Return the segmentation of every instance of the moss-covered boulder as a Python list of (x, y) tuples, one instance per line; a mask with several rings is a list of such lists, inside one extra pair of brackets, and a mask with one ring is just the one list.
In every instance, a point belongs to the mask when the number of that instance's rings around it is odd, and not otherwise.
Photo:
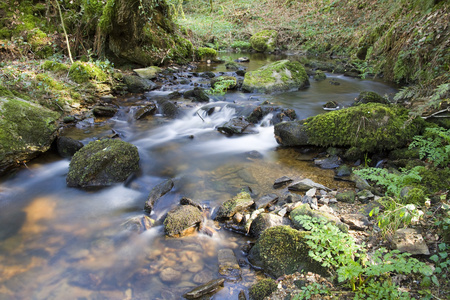
[(31, 103), (21, 99), (12, 97), (0, 97), (0, 174), (4, 173), (8, 169), (27, 161), (48, 150), (56, 136), (56, 132), (57, 128), (56, 124), (59, 114), (36, 104)]
[(374, 103), (389, 104), (389, 101), (385, 98), (381, 96), (375, 92), (371, 91), (364, 91), (360, 93), (353, 104), (354, 105), (364, 104), (369, 103)]
[(216, 59), (218, 54), (216, 50), (208, 47), (200, 47), (196, 49), (195, 50), (195, 56), (198, 61), (204, 61), (214, 59)]
[(128, 0), (108, 0), (104, 7), (102, 16), (99, 22), (99, 27), (102, 33), (105, 42), (104, 53), (113, 53), (114, 57), (126, 62), (133, 62), (145, 66), (158, 65), (171, 61), (179, 63), (186, 62), (192, 57), (193, 49), (191, 42), (179, 36), (176, 31), (177, 27), (174, 23), (170, 15), (170, 10), (166, 1), (162, 0), (144, 0), (140, 1)]
[(329, 146), (354, 147), (363, 152), (374, 152), (384, 150), (391, 150), (403, 147), (416, 135), (420, 134), (423, 130), (424, 122), (421, 118), (411, 119), (406, 109), (395, 106), (389, 106), (373, 103), (369, 103), (336, 111), (332, 111), (325, 114), (318, 115), (301, 121), (293, 121), (288, 124), (284, 123), (275, 125), (275, 131), (276, 139), (279, 144), (287, 146), (299, 146), (314, 145), (327, 147)]
[(91, 63), (87, 62), (75, 61), (71, 66), (69, 70), (69, 77), (74, 81), (79, 84), (87, 82), (90, 80), (105, 81), (109, 76), (101, 69), (97, 66)]
[(276, 291), (277, 289), (277, 284), (274, 279), (269, 278), (265, 278), (259, 281), (251, 287), (249, 292), (249, 296), (251, 300), (258, 300), (263, 299), (268, 296), (272, 294), (272, 292)]
[(277, 43), (277, 39), (278, 35), (277, 31), (273, 30), (264, 30), (253, 35), (250, 39), (251, 47), (255, 50), (259, 52), (272, 52), (275, 50)]
[(249, 92), (261, 92), (268, 93), (281, 91), (296, 90), (308, 87), (310, 84), (307, 74), (303, 66), (299, 62), (286, 60), (282, 60), (264, 66), (255, 71), (247, 72), (245, 75), (242, 87), (243, 90)]
[(230, 218), (236, 213), (243, 210), (248, 208), (254, 204), (254, 200), (252, 199), (250, 194), (246, 192), (241, 192), (235, 197), (225, 202), (220, 206), (216, 215), (216, 219), (221, 219)]
[(66, 179), (67, 185), (71, 187), (97, 187), (108, 186), (114, 183), (124, 181), (134, 172), (139, 171), (139, 156), (137, 147), (129, 143), (119, 140), (105, 139), (91, 142), (74, 154), (69, 166), (69, 172)]
[(305, 236), (308, 232), (301, 232), (288, 226), (278, 226), (267, 229), (260, 237), (250, 251), (248, 258), (251, 264), (262, 269), (271, 276), (277, 278), (285, 274), (291, 274), (297, 272), (312, 272), (320, 274), (325, 274), (326, 270), (318, 263), (310, 258), (308, 254), (309, 248), (306, 243)]
[(179, 237), (187, 235), (194, 232), (199, 228), (202, 221), (202, 214), (200, 210), (196, 207), (191, 205), (180, 205), (168, 213), (164, 221), (164, 230), (166, 235), (172, 237)]

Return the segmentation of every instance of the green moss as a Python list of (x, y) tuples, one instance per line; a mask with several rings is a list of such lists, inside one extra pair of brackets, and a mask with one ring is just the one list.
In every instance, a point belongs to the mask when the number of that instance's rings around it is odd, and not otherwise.
[(69, 70), (69, 77), (74, 81), (78, 83), (84, 83), (92, 79), (99, 81), (105, 81), (108, 77), (108, 75), (98, 67), (91, 63), (77, 61), (73, 63)]
[(252, 205), (254, 202), (252, 199), (250, 194), (246, 192), (241, 192), (235, 197), (231, 199), (224, 202), (220, 207), (217, 213), (217, 214), (216, 218), (220, 219), (221, 218), (229, 218), (233, 216), (236, 212), (241, 211), (246, 208)]
[(278, 33), (274, 30), (265, 30), (260, 32), (259, 32), (254, 35), (250, 38), (250, 42), (253, 49), (259, 52), (270, 52), (274, 51), (277, 43), (277, 39)]
[(309, 81), (308, 76), (303, 66), (298, 61), (281, 60), (262, 67), (257, 70), (246, 73), (242, 87), (243, 90), (250, 92), (265, 92), (267, 93), (275, 91), (287, 91), (287, 90), (304, 88), (309, 86)]
[(133, 145), (120, 140), (103, 139), (105, 140), (95, 141), (91, 142), (75, 153), (69, 166), (69, 172), (66, 179), (68, 186), (76, 187), (105, 186), (110, 185), (116, 182), (121, 182), (127, 179), (131, 174), (139, 169), (139, 156), (137, 148)]
[(11, 30), (10, 30), (6, 28), (0, 28), (0, 39), (4, 39), (8, 40), (11, 39), (12, 34)]
[(169, 55), (170, 58), (173, 62), (181, 64), (186, 63), (191, 60), (192, 60), (193, 52), (193, 47), (191, 42), (183, 38), (176, 38), (175, 41), (175, 46), (170, 50)]
[(375, 92), (371, 91), (362, 91), (358, 96), (355, 102), (355, 105), (370, 103), (374, 103), (389, 104), (389, 102), (384, 98)]
[(230, 46), (232, 49), (247, 50), (251, 49), (251, 43), (246, 41), (233, 41)]
[(315, 145), (324, 146), (332, 146), (355, 147), (364, 152), (374, 152), (386, 149), (390, 150), (403, 147), (416, 135), (420, 134), (423, 129), (424, 121), (420, 118), (411, 120), (407, 110), (396, 106), (389, 106), (378, 104), (370, 103), (331, 112), (308, 118), (304, 124), (310, 143)]
[[(62, 90), (64, 89), (64, 85), (57, 81), (47, 74), (45, 73), (41, 73), (36, 75), (36, 80), (41, 83), (45, 84), (47, 89), (48, 88), (58, 90)], [(38, 85), (40, 85), (39, 82)]]
[(264, 231), (251, 250), (249, 254), (249, 260), (255, 266), (263, 268), (268, 274), (277, 278), (285, 274), (291, 274), (295, 272), (313, 272), (319, 274), (324, 274), (327, 272), (319, 264), (311, 259), (308, 254), (310, 250), (305, 241), (305, 236), (308, 232), (300, 232), (288, 226), (275, 226)]
[(424, 168), (418, 173), (422, 178), (421, 185), (427, 188), (430, 194), (435, 192), (448, 190), (448, 188), (450, 185), (450, 169), (448, 168), (441, 169), (433, 168), (428, 169)]
[(164, 221), (164, 230), (166, 235), (173, 237), (181, 235), (185, 230), (191, 227), (195, 224), (200, 224), (202, 220), (202, 215), (201, 211), (197, 208), (193, 206), (189, 205), (182, 205), (171, 211), (167, 215)]
[(231, 76), (219, 76), (211, 79), (211, 86), (213, 89), (217, 87), (218, 86), (224, 85), (226, 86), (225, 89), (232, 89), (236, 88), (237, 83), (237, 79), (235, 77)]
[(99, 27), (103, 34), (108, 34), (112, 29), (112, 21), (114, 17), (115, 14), (114, 10), (115, 0), (108, 0), (105, 6), (104, 6), (102, 14), (99, 20)]
[(0, 99), (0, 112), (1, 116), (0, 121), (0, 170), (11, 159), (17, 154), (24, 152), (29, 153), (46, 150), (50, 145), (54, 134), (56, 130), (55, 120), (60, 116), (56, 113), (42, 107), (38, 106), (17, 98), (12, 98), (4, 97)]
[(249, 295), (250, 299), (253, 300), (258, 300), (263, 299), (268, 296), (273, 292), (277, 290), (277, 284), (274, 279), (268, 278), (266, 278), (259, 281), (254, 285), (250, 288)]
[(41, 67), (43, 70), (47, 70), (57, 72), (67, 72), (69, 69), (69, 67), (65, 64), (54, 61), (47, 60), (46, 62), (45, 60), (41, 66)]
[(202, 60), (213, 59), (217, 57), (217, 51), (214, 49), (206, 47), (200, 47), (195, 50), (195, 55), (197, 59), (198, 60)]
[(327, 78), (326, 74), (322, 71), (321, 70), (317, 70), (315, 73), (314, 78), (314, 80), (319, 81), (325, 80)]

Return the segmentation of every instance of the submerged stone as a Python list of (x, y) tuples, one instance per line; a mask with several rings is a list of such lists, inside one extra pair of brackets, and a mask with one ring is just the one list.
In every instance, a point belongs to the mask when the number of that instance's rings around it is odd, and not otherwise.
[(228, 281), (234, 281), (240, 279), (241, 275), (241, 270), (236, 257), (232, 249), (221, 249), (218, 251), (219, 273), (220, 275), (225, 276)]
[(282, 60), (264, 66), (255, 71), (247, 72), (245, 75), (242, 87), (243, 90), (249, 92), (262, 92), (267, 93), (285, 91), (302, 89), (308, 87), (310, 84), (307, 74), (303, 66), (299, 62), (286, 60)]
[(202, 215), (200, 210), (196, 207), (189, 205), (180, 205), (168, 213), (164, 221), (164, 231), (167, 236), (174, 237), (181, 237), (189, 234), (195, 232), (199, 228), (202, 221)]
[(66, 179), (68, 187), (95, 187), (108, 186), (114, 183), (124, 181), (134, 172), (139, 171), (139, 156), (137, 147), (129, 143), (119, 140), (103, 139), (105, 140), (95, 141), (91, 142), (74, 154), (69, 166), (69, 171)]
[(225, 279), (221, 278), (222, 279), (214, 279), (198, 287), (197, 287), (190, 291), (184, 294), (183, 297), (187, 299), (197, 299), (203, 296), (214, 293), (216, 291), (222, 287), (224, 283)]
[(61, 157), (66, 158), (71, 157), (79, 150), (84, 146), (83, 143), (77, 140), (73, 139), (69, 137), (61, 136), (62, 137), (58, 137), (56, 144), (58, 153)]
[(174, 184), (172, 180), (168, 179), (160, 183), (154, 187), (152, 189), (149, 194), (149, 195), (145, 204), (144, 210), (148, 213), (151, 213), (155, 204), (156, 204), (157, 200), (163, 196), (173, 188)]

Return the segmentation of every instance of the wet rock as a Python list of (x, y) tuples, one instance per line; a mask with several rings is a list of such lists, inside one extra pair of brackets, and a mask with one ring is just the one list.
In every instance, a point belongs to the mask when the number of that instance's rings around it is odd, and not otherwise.
[(173, 188), (174, 184), (172, 180), (168, 179), (169, 180), (164, 181), (157, 185), (150, 191), (149, 195), (145, 204), (144, 210), (148, 213), (152, 213), (151, 212), (158, 199), (165, 195), (168, 192)]
[(226, 69), (229, 70), (239, 70), (241, 67), (242, 66), (237, 63), (233, 61), (230, 61), (225, 64)]
[(151, 228), (155, 222), (154, 220), (147, 216), (145, 215), (141, 215), (143, 216), (134, 217), (128, 220), (124, 223), (121, 225), (124, 229), (132, 232), (141, 233)]
[(157, 109), (156, 105), (153, 103), (148, 105), (147, 105), (138, 109), (135, 114), (134, 117), (136, 120), (139, 120), (148, 116), (151, 115), (155, 114), (155, 113)]
[(281, 111), (275, 114), (272, 119), (272, 123), (275, 125), (280, 123), (283, 122), (287, 122), (295, 120), (297, 117), (294, 109), (281, 109)]
[(327, 103), (323, 105), (324, 110), (335, 110), (339, 108), (339, 106), (338, 102), (334, 101), (331, 101), (327, 102)]
[(373, 193), (371, 191), (367, 190), (363, 190), (359, 192), (358, 191), (357, 196), (359, 201), (363, 203), (365, 203), (369, 201), (369, 200), (374, 198), (375, 197)]
[(339, 167), (342, 162), (340, 158), (336, 155), (334, 155), (332, 156), (320, 159), (316, 159), (315, 158), (314, 163), (319, 166), (323, 169), (334, 169), (338, 167)]
[(356, 195), (355, 191), (351, 190), (347, 191), (344, 192), (336, 194), (336, 198), (339, 202), (348, 203), (354, 203), (355, 201)]
[(199, 284), (203, 284), (208, 282), (212, 280), (213, 276), (214, 277), (212, 272), (207, 270), (203, 270), (194, 275), (193, 280), (194, 283)]
[(242, 290), (241, 290), (238, 295), (238, 300), (247, 300), (247, 298), (244, 291)]
[(116, 107), (106, 106), (96, 106), (95, 108), (94, 106), (93, 112), (94, 116), (99, 117), (112, 117), (116, 114), (118, 110)]
[(251, 224), (249, 232), (253, 237), (259, 238), (262, 233), (267, 229), (273, 227), (283, 225), (290, 225), (290, 223), (289, 219), (281, 217), (281, 216), (270, 213), (261, 213), (255, 218)]
[(293, 180), (290, 178), (286, 176), (284, 176), (275, 180), (273, 187), (276, 189), (280, 188), (292, 182)]
[(79, 141), (68, 137), (60, 136), (62, 137), (58, 137), (56, 144), (58, 153), (61, 157), (66, 158), (72, 157), (72, 156), (85, 145)]
[(174, 103), (173, 102), (166, 99), (159, 99), (158, 101), (157, 99), (158, 107), (158, 112), (163, 115), (167, 117), (172, 118), (176, 117), (178, 114), (178, 106)]
[(265, 278), (261, 280), (260, 280), (255, 284), (251, 286), (249, 293), (249, 295), (250, 299), (255, 300), (260, 299), (264, 299), (272, 294), (272, 292), (276, 291), (278, 285), (276, 281), (271, 278)]
[(232, 249), (221, 249), (218, 251), (219, 273), (220, 275), (225, 276), (226, 280), (229, 281), (235, 281), (241, 278), (241, 270), (235, 255)]
[(204, 89), (203, 89), (199, 87), (196, 87), (192, 90), (186, 91), (184, 94), (184, 98), (189, 99), (195, 102), (209, 102), (209, 98)]
[(280, 123), (275, 125), (274, 130), (276, 140), (278, 144), (285, 146), (306, 146), (310, 145), (309, 140), (306, 129), (304, 125), (304, 121), (294, 121), (290, 122), (286, 122)]
[(182, 205), (175, 208), (168, 213), (164, 221), (164, 230), (166, 235), (172, 237), (181, 237), (186, 235), (191, 234), (199, 229), (201, 225), (202, 221), (202, 213), (197, 207), (189, 205)]
[(228, 200), (225, 202), (220, 206), (216, 215), (216, 219), (218, 219), (231, 218), (235, 213), (240, 212), (248, 208), (254, 204), (254, 200), (251, 197), (249, 193), (245, 192), (242, 192), (232, 199)]
[(306, 88), (310, 85), (308, 77), (304, 68), (299, 62), (292, 62), (288, 60), (282, 60), (264, 66), (255, 71), (247, 72), (242, 85), (242, 89), (247, 92), (261, 92), (268, 93)]
[(153, 82), (147, 79), (140, 78), (139, 76), (130, 75), (126, 75), (122, 78), (127, 86), (129, 92), (134, 93), (141, 93), (152, 90), (156, 89), (158, 86)]
[(245, 70), (236, 70), (236, 75), (241, 76), (245, 76), (246, 72)]
[(268, 229), (260, 236), (250, 251), (248, 258), (250, 263), (254, 266), (262, 269), (271, 276), (277, 278), (285, 274), (291, 274), (298, 271), (309, 272), (309, 271), (320, 274), (325, 274), (326, 270), (319, 264), (308, 256), (309, 248), (306, 243), (305, 236), (306, 232), (301, 232), (288, 226), (277, 226)]
[(343, 224), (340, 219), (333, 215), (329, 213), (322, 211), (312, 210), (308, 204), (302, 204), (290, 212), (290, 218), (292, 222), (294, 228), (301, 230), (305, 230), (302, 225), (296, 217), (305, 215), (312, 218), (316, 218), (320, 220), (324, 220), (330, 223), (335, 225), (343, 232), (348, 232), (348, 228), (347, 225)]
[(378, 94), (372, 91), (364, 91), (360, 93), (353, 104), (354, 105), (364, 104), (368, 103), (372, 103), (389, 104), (389, 101)]
[(301, 201), (302, 201), (303, 204), (307, 204), (309, 205), (311, 209), (316, 210), (318, 209), (318, 202), (316, 197), (313, 197), (306, 195), (304, 196), (303, 196)]
[(76, 152), (71, 161), (69, 167), (69, 171), (66, 180), (68, 187), (95, 187), (108, 186), (117, 182), (123, 182), (133, 173), (139, 170), (139, 155), (136, 146), (117, 139), (113, 140), (106, 140), (95, 141), (91, 142)]
[(326, 80), (327, 76), (326, 75), (323, 71), (319, 70), (316, 70), (314, 76), (313, 75), (314, 80), (319, 81), (321, 81)]
[(178, 282), (180, 281), (182, 277), (182, 273), (179, 271), (169, 267), (164, 269), (160, 272), (160, 279), (164, 282), (172, 283), (174, 282)]
[(312, 188), (323, 189), (321, 190), (330, 191), (332, 190), (328, 188), (311, 180), (312, 179), (303, 179), (288, 186), (288, 189), (291, 191), (307, 191)]
[(221, 126), (217, 128), (218, 131), (225, 134), (230, 135), (236, 134), (251, 133), (256, 133), (250, 130), (254, 128), (252, 124), (247, 121), (242, 117), (236, 117), (227, 122)]
[(341, 221), (349, 226), (351, 230), (356, 230), (363, 231), (367, 230), (370, 224), (370, 223), (367, 217), (361, 214), (348, 214), (344, 215), (341, 215)]
[(134, 69), (133, 71), (140, 77), (144, 79), (152, 79), (156, 78), (159, 72), (161, 72), (161, 68), (160, 68), (156, 66), (151, 66), (146, 68)]
[(222, 278), (220, 279), (215, 279), (208, 282), (198, 287), (197, 287), (190, 291), (184, 294), (183, 297), (187, 299), (197, 299), (206, 295), (211, 294), (219, 290), (223, 285), (225, 280)]
[(202, 73), (198, 76), (205, 78), (214, 78), (216, 76), (214, 72), (208, 71), (203, 73)]
[(247, 57), (239, 57), (239, 58), (235, 60), (238, 62), (248, 62), (251, 60)]
[(256, 209), (265, 208), (266, 208), (273, 205), (274, 204), (278, 201), (278, 195), (274, 194), (267, 194), (255, 200), (255, 205)]
[(344, 164), (344, 165), (339, 166), (336, 170), (336, 176), (339, 177), (345, 177), (350, 176), (352, 172), (352, 168), (349, 166)]
[(428, 247), (425, 242), (422, 235), (415, 229), (411, 228), (404, 228), (396, 231), (393, 237), (392, 241), (393, 247), (401, 252), (405, 252), (409, 253), (413, 255), (429, 255), (430, 253)]
[(180, 205), (190, 205), (195, 207), (201, 211), (203, 211), (203, 209), (201, 205), (189, 198), (183, 197), (180, 200)]

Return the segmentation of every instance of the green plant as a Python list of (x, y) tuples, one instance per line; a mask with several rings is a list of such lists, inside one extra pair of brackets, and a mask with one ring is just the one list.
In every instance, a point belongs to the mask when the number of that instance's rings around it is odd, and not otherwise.
[(388, 170), (380, 168), (366, 168), (354, 171), (354, 173), (365, 179), (373, 181), (378, 185), (386, 189), (386, 195), (395, 196), (400, 198), (400, 193), (403, 187), (413, 185), (419, 184), (423, 178), (419, 174), (423, 167), (418, 166), (413, 168), (409, 170), (401, 169), (401, 172), (389, 172)]
[(312, 283), (308, 285), (301, 288), (302, 292), (294, 297), (293, 300), (297, 300), (310, 299), (315, 295), (325, 295), (330, 294), (330, 292), (329, 288), (324, 285), (320, 284), (316, 282), (312, 282)]
[[(309, 234), (305, 236), (307, 243), (310, 248), (309, 256), (315, 260), (335, 271), (339, 282), (348, 282), (354, 292), (356, 290), (357, 299), (407, 299), (407, 293), (399, 292), (397, 287), (390, 279), (392, 274), (417, 274), (423, 276), (432, 276), (432, 270), (428, 265), (413, 258), (407, 253), (400, 253), (398, 250), (388, 251), (382, 247), (371, 254), (368, 254), (364, 248), (364, 245), (357, 245), (353, 238), (349, 235), (341, 232), (335, 225), (328, 223), (322, 220), (303, 215), (295, 218), (300, 222), (305, 229), (309, 230)], [(310, 291), (318, 288), (313, 286)]]
[(230, 87), (236, 84), (235, 80), (220, 80), (222, 81), (218, 81), (214, 86), (214, 87), (207, 91), (206, 92), (211, 95), (219, 95), (223, 96)]
[(450, 161), (450, 129), (447, 130), (441, 127), (435, 128), (426, 128), (424, 136), (416, 136), (411, 144), (410, 143), (409, 149), (418, 148), (419, 150), (419, 154), (421, 159), (426, 158), (433, 162), (434, 166), (446, 166)]

